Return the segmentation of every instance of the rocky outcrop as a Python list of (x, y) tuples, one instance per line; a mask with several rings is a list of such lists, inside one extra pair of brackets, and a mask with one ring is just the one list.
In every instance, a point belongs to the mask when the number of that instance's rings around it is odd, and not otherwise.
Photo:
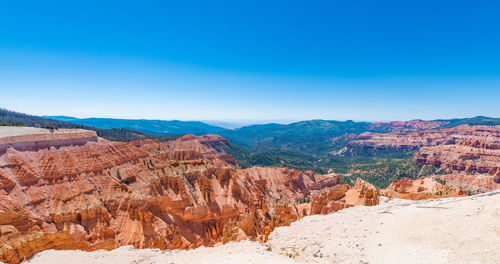
[(354, 206), (349, 204), (345, 201), (346, 192), (352, 188), (349, 185), (343, 184), (342, 185), (338, 185), (316, 193), (312, 195), (311, 200), (311, 208), (310, 210), (311, 214), (327, 214), (341, 210), (347, 208)]
[(378, 204), (379, 198), (379, 192), (376, 187), (359, 178), (357, 178), (355, 185), (351, 188), (350, 186), (345, 184), (339, 185), (314, 193), (311, 198), (311, 214), (326, 214), (354, 206), (362, 205), (367, 206), (373, 206)]
[(434, 198), (455, 197), (467, 195), (467, 192), (462, 188), (453, 184), (447, 183), (441, 178), (437, 177), (424, 177), (414, 180), (406, 178), (392, 182), (387, 188), (380, 191), (380, 194), (389, 198), (395, 198), (416, 200), (420, 200)]
[(451, 181), (447, 182), (445, 175), (437, 177), (424, 177), (414, 180), (406, 178), (392, 182), (386, 189), (379, 190), (374, 186), (359, 178), (358, 178), (353, 188), (348, 185), (341, 184), (313, 193), (311, 200), (311, 214), (327, 214), (358, 205), (371, 206), (378, 205), (381, 195), (390, 199), (396, 198), (414, 200), (420, 200), (433, 198), (456, 197), (468, 195), (470, 190), (463, 188)]
[(79, 249), (84, 250), (109, 249), (124, 245), (132, 245), (137, 248), (184, 249), (203, 245), (210, 246), (229, 241), (247, 238), (264, 241), (275, 227), (288, 224), (309, 212), (307, 207), (295, 204), (297, 199), (309, 196), (312, 191), (333, 186), (340, 183), (340, 177), (335, 174), (322, 175), (289, 169), (256, 167), (248, 169), (236, 169), (234, 158), (213, 149), (228, 141), (218, 136), (208, 135), (202, 137), (186, 136), (174, 141), (163, 142), (148, 140), (129, 142), (113, 142), (101, 139), (83, 144), (50, 146), (46, 148), (20, 149), (10, 146), (0, 157), (0, 262), (16, 263), (45, 249)]
[(487, 192), (495, 190), (500, 189), (500, 181), (497, 180), (497, 176), (481, 174), (475, 175), (455, 173), (451, 173), (453, 174), (448, 174), (436, 176), (436, 177), (450, 185), (456, 186), (473, 193), (478, 193)]

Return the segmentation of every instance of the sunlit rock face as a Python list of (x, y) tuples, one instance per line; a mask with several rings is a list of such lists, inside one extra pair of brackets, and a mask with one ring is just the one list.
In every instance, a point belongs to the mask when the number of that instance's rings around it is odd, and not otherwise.
[[(87, 140), (88, 133), (70, 135), (73, 141), (61, 143), (56, 141), (48, 142), (35, 148), (18, 147), (12, 144), (0, 155), (0, 253), (0, 261), (16, 263), (46, 249), (79, 249), (86, 250), (109, 249), (124, 245), (132, 245), (138, 248), (184, 249), (248, 238), (263, 241), (275, 227), (288, 224), (309, 212), (296, 203), (297, 199), (311, 195), (311, 191), (333, 186), (340, 183), (340, 177), (335, 174), (322, 175), (281, 168), (262, 168), (238, 169), (233, 157), (217, 151), (213, 147), (229, 143), (224, 138), (212, 135), (198, 137), (186, 136), (174, 141), (162, 142), (151, 140), (128, 142), (112, 142), (97, 137)], [(25, 141), (29, 145), (29, 135), (24, 135)]]
[(367, 206), (373, 206), (379, 204), (379, 190), (374, 186), (363, 180), (358, 178), (353, 188), (345, 184), (341, 184), (313, 193), (311, 200), (311, 214), (327, 214), (351, 207), (360, 205)]
[(468, 139), (461, 141), (454, 145), (450, 145), (430, 147), (426, 147), (419, 150), (415, 155), (414, 160), (420, 163), (443, 167), (453, 171), (457, 171), (461, 172), (487, 174), (493, 176), (500, 175), (500, 133), (498, 138)]
[(477, 192), (494, 190), (500, 188), (500, 127), (480, 127), (482, 126), (471, 127), (463, 126), (461, 134), (454, 136), (455, 144), (422, 147), (414, 156), (414, 161), (424, 164), (436, 166), (447, 169), (454, 173), (440, 176), (443, 179), (463, 187)]

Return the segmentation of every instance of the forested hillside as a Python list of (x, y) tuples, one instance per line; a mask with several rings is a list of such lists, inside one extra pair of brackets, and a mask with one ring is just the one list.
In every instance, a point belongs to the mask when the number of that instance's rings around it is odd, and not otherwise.
[(220, 127), (209, 125), (205, 123), (197, 121), (185, 121), (173, 120), (169, 121), (159, 120), (131, 119), (96, 118), (87, 118), (83, 119), (65, 116), (47, 116), (46, 118), (68, 122), (70, 123), (88, 126), (104, 129), (123, 128), (141, 132), (147, 134), (166, 135), (168, 136), (186, 134), (202, 135), (209, 134), (219, 134), (226, 129)]

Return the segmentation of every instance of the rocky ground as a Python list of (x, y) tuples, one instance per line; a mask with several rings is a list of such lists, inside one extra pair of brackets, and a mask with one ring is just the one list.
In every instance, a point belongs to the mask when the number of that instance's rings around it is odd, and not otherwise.
[(287, 227), (278, 227), (270, 236), (268, 242), (263, 244), (249, 241), (231, 242), (221, 246), (210, 248), (203, 247), (186, 251), (181, 250), (165, 251), (149, 249), (134, 249), (130, 247), (123, 247), (110, 251), (97, 251), (88, 253), (81, 251), (59, 251), (51, 250), (40, 253), (27, 263), (110, 263), (500, 263), (500, 253), (497, 249), (500, 244), (500, 194), (476, 198), (455, 198), (414, 201), (395, 199), (376, 206), (362, 206), (345, 209), (331, 214), (307, 216)]

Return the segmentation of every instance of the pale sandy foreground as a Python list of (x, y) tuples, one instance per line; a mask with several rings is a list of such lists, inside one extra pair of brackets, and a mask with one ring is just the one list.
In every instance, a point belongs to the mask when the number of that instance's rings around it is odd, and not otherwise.
[[(84, 252), (78, 251), (59, 251), (49, 250), (36, 255), (29, 263), (46, 264), (70, 263), (74, 264), (85, 263), (245, 263), (423, 263), (500, 263), (500, 194), (439, 205), (443, 200), (414, 201), (396, 200), (373, 207), (360, 207), (350, 208), (333, 214), (310, 216), (294, 223), (289, 227), (278, 228), (271, 234), (269, 242), (265, 244), (247, 241), (226, 244), (215, 248), (199, 248), (187, 251), (163, 251), (150, 249), (138, 250), (131, 247), (124, 247), (111, 251)], [(416, 206), (436, 206), (441, 208), (420, 208)]]

